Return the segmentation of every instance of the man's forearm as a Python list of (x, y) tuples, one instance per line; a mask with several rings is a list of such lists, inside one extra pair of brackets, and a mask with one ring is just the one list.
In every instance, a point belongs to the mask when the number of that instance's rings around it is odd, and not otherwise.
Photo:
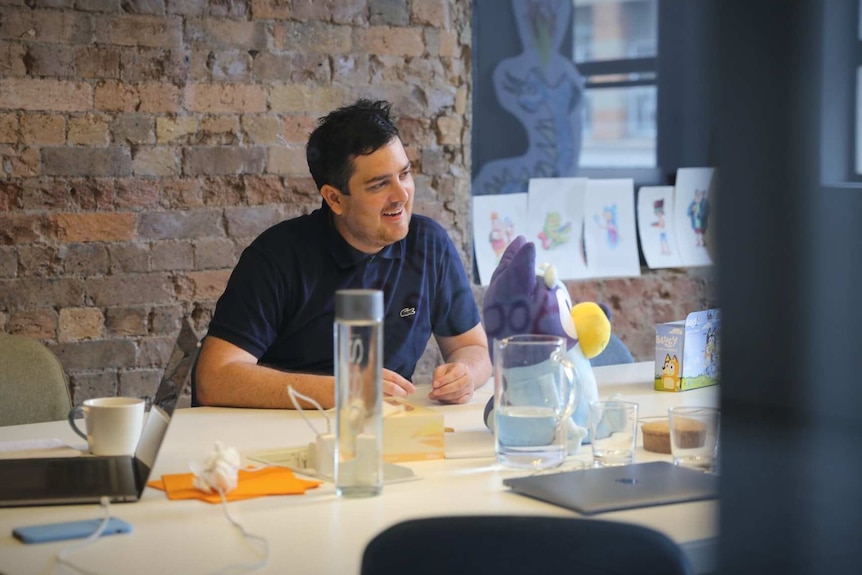
[[(217, 373), (198, 374), (197, 389), (198, 400), (202, 405), (257, 408), (295, 408), (287, 391), (288, 384), (292, 386), (294, 390), (317, 401), (325, 410), (334, 406), (334, 378), (329, 376), (283, 372), (263, 366), (244, 363), (233, 363), (221, 367)], [(299, 401), (302, 409), (313, 409), (312, 405), (305, 401)]]

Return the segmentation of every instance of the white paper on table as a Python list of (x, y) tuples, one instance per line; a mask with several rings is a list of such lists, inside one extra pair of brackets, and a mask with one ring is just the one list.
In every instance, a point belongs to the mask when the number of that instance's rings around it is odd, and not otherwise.
[(446, 459), (470, 458), (495, 457), (494, 434), (489, 430), (470, 430), (472, 431), (452, 432), (448, 432), (444, 434), (444, 454)]
[(632, 277), (640, 275), (640, 266), (634, 202), (634, 185), (632, 179), (588, 179), (585, 200), (585, 241), (587, 265), (591, 277)]
[(525, 234), (527, 215), (527, 194), (520, 193), (516, 194), (473, 196), (473, 221), (475, 253), (481, 285), (488, 285), (505, 249), (516, 236)]
[(588, 178), (532, 178), (529, 183), (528, 202), (527, 239), (536, 245), (536, 264), (550, 263), (554, 265), (559, 279), (581, 279), (589, 277), (585, 259), (583, 237), (584, 209), (584, 200)]
[(54, 438), (47, 439), (32, 439), (5, 441), (0, 442), (0, 459), (48, 458), (49, 457), (74, 457), (81, 456), (83, 452), (71, 446), (62, 440)]
[(643, 253), (648, 266), (655, 269), (660, 268), (679, 267), (684, 265), (678, 250), (675, 233), (674, 204), (674, 186), (643, 186), (638, 190), (637, 211), (639, 236)]
[(708, 195), (714, 170), (713, 168), (679, 168), (677, 172), (674, 199), (674, 224), (678, 250), (685, 266), (709, 266), (712, 262), (706, 247), (706, 231), (710, 223), (710, 213), (711, 209)]

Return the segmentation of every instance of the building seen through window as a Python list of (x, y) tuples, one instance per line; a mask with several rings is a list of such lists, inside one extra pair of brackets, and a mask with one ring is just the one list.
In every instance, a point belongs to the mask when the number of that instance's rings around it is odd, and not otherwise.
[(656, 166), (657, 130), (656, 114), (657, 102), (658, 0), (574, 0), (573, 60), (587, 81), (583, 109), (583, 140), (580, 158), (580, 167), (640, 168)]

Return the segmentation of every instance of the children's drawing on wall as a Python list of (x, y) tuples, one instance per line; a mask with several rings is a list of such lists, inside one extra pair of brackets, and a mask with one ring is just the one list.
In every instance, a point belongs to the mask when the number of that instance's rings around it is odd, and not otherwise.
[(690, 266), (703, 266), (712, 264), (706, 245), (707, 230), (710, 223), (710, 210), (709, 192), (713, 174), (713, 168), (680, 168), (677, 172), (674, 205), (674, 223), (677, 234), (677, 246), (684, 264)]
[(629, 179), (612, 179), (604, 180), (588, 179), (584, 204), (586, 261), (592, 277), (627, 277), (640, 275), (640, 265), (636, 230), (633, 181)]
[(584, 202), (587, 183), (587, 178), (534, 178), (529, 181), (527, 231), (526, 237), (536, 245), (536, 264), (550, 263), (555, 266), (559, 279), (580, 279), (588, 277), (586, 266), (583, 238)]
[(637, 217), (641, 247), (648, 266), (654, 268), (681, 267), (683, 263), (676, 246), (673, 214), (674, 196), (674, 186), (643, 186), (638, 190)]
[(607, 244), (609, 249), (617, 249), (619, 242), (619, 234), (617, 220), (617, 208), (616, 204), (611, 204), (602, 206), (600, 214), (594, 214), (594, 220), (596, 225), (601, 229), (605, 230)]
[(525, 234), (528, 204), (526, 193), (497, 196), (473, 196), (473, 221), (475, 254), (481, 285), (487, 285), (505, 249), (517, 235)]
[[(565, 33), (571, 30), (572, 3), (568, 0), (512, 0), (510, 4), (517, 27), (522, 51), (518, 56), (502, 59), (494, 69), (492, 81), (495, 95), (501, 106), (522, 124), (527, 136), (527, 147), (522, 155), (492, 160), (483, 165), (473, 181), (473, 195), (527, 193), (530, 178), (564, 177), (574, 176), (577, 171), (581, 145), (584, 80), (570, 59), (559, 52)], [(477, 146), (494, 144), (477, 141)]]

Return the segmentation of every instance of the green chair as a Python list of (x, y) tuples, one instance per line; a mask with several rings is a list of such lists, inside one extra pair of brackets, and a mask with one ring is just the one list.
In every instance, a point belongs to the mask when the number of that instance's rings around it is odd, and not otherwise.
[(38, 341), (27, 337), (18, 335), (0, 334), (0, 426), (62, 420), (66, 418), (72, 406), (67, 377), (59, 360), (45, 345)]

